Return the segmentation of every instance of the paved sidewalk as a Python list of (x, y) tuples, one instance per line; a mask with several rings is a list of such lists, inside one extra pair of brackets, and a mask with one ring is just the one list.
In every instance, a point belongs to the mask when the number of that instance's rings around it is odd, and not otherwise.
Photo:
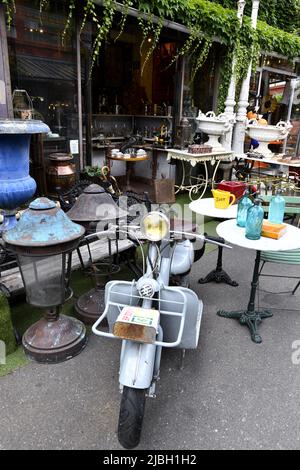
[[(254, 253), (235, 248), (230, 252), (226, 250), (224, 265), (229, 274), (241, 284), (238, 288), (213, 284), (202, 286), (195, 282), (215, 266), (216, 252), (207, 255), (195, 265), (192, 286), (203, 300), (205, 308), (198, 351), (187, 351), (184, 371), (178, 369), (179, 353), (175, 351), (163, 351), (161, 379), (157, 388), (157, 400), (147, 400), (143, 432), (140, 449), (298, 449), (300, 445), (300, 366), (292, 365), (292, 342), (300, 339), (300, 312), (280, 311), (280, 308), (299, 308), (300, 290), (294, 299), (284, 296), (261, 294), (262, 305), (277, 305), (274, 317), (265, 321), (260, 329), (264, 342), (260, 345), (252, 344), (247, 328), (240, 326), (238, 322), (217, 317), (216, 312), (219, 308), (230, 309), (241, 309), (247, 305), (254, 259)], [(120, 396), (118, 392), (118, 367), (119, 343), (97, 338), (92, 336), (84, 352), (69, 362), (53, 366), (31, 364), (0, 380), (1, 399), (0, 404), (0, 449), (119, 449), (116, 433)], [(281, 280), (274, 281), (264, 280), (263, 287), (277, 291), (291, 287), (291, 283)], [(299, 268), (283, 267), (278, 266), (275, 272), (287, 272), (297, 276)]]

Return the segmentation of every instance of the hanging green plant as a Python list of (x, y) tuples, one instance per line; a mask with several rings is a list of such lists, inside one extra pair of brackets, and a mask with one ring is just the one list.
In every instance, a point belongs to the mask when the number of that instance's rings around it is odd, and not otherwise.
[(146, 65), (149, 61), (155, 49), (159, 42), (159, 40), (163, 25), (163, 19), (161, 18), (158, 23), (154, 29), (153, 38), (150, 48), (149, 48), (144, 61), (142, 65), (141, 72), (141, 76), (143, 75), (145, 68)]
[[(202, 37), (211, 42), (217, 39), (228, 49), (223, 61), (224, 65), (221, 72), (220, 99), (220, 106), (224, 105), (232, 70), (233, 53), (235, 52), (237, 59), (234, 73), (237, 81), (241, 81), (246, 72), (250, 61), (255, 67), (260, 50), (266, 53), (276, 52), (291, 59), (300, 56), (300, 39), (299, 34), (291, 34), (300, 31), (300, 0), (261, 0), (260, 5), (258, 26), (256, 32), (251, 26), (250, 14), (252, 2), (247, 2), (242, 28), (237, 17), (236, 0), (118, 0), (118, 4), (123, 6), (119, 37), (123, 31), (130, 6), (139, 10), (141, 14), (138, 21), (143, 37), (141, 45), (142, 51), (148, 36), (153, 35), (153, 42), (148, 50), (142, 68), (143, 72), (159, 40), (164, 19), (175, 21), (187, 27), (191, 32), (190, 36), (177, 55), (174, 61), (182, 55), (191, 53), (200, 55), (194, 65), (198, 71), (207, 53), (208, 41), (205, 49), (194, 48)], [(101, 47), (107, 39), (115, 18), (116, 6), (116, 0), (103, 0), (103, 6), (100, 10), (93, 0), (81, 0), (84, 12), (81, 27), (82, 32), (89, 18), (95, 26), (96, 34), (92, 49), (92, 67), (95, 63)], [(76, 0), (65, 0), (68, 7), (68, 14), (66, 23), (62, 36), (64, 40), (72, 22)], [(10, 26), (15, 12), (15, 0), (0, 0), (6, 10), (8, 26)], [(40, 0), (40, 9), (41, 13), (52, 0)], [(157, 23), (153, 22), (154, 15), (159, 18)]]
[(1, 0), (1, 2), (5, 8), (6, 9), (7, 23), (10, 28), (12, 22), (14, 13), (16, 12), (16, 9), (15, 0)]
[(203, 35), (193, 28), (191, 28), (190, 33), (187, 39), (181, 48), (180, 47), (177, 53), (172, 59), (170, 63), (166, 68), (166, 70), (170, 68), (179, 58), (185, 56), (185, 55), (190, 56), (191, 56), (197, 52), (198, 48), (201, 43), (203, 39)]
[(150, 37), (150, 36), (153, 32), (154, 27), (153, 22), (153, 14), (148, 13), (145, 19), (143, 16), (139, 15), (138, 20), (139, 25), (142, 31), (142, 40), (140, 46), (140, 55), (142, 55), (143, 51), (143, 47), (146, 41), (146, 39)]
[(124, 0), (124, 5), (121, 13), (122, 15), (121, 20), (119, 24), (120, 28), (120, 30), (118, 34), (115, 39), (115, 42), (121, 37), (124, 31), (125, 26), (128, 15), (129, 9), (132, 5), (133, 4), (132, 0)]
[(86, 3), (84, 9), (84, 14), (80, 30), (80, 32), (81, 34), (84, 29), (86, 24), (89, 17), (91, 17), (91, 20), (95, 22), (96, 23), (98, 23), (98, 17), (96, 11), (96, 7), (93, 1), (94, 0), (86, 0)]
[(93, 44), (93, 51), (91, 69), (92, 70), (95, 63), (98, 57), (100, 49), (103, 43), (107, 38), (112, 27), (114, 17), (116, 10), (116, 4), (115, 0), (104, 0), (103, 5), (104, 9), (103, 12), (103, 16), (101, 22), (97, 20), (96, 22), (97, 30), (96, 37)]
[(197, 73), (204, 64), (206, 61), (210, 51), (213, 43), (212, 40), (204, 39), (204, 43), (201, 50), (200, 54), (199, 54), (194, 62), (193, 68), (192, 69), (191, 78), (190, 82), (192, 83), (193, 82), (195, 78)]
[(234, 58), (234, 54), (235, 50), (232, 48), (227, 50), (225, 55), (222, 59), (222, 64), (219, 83), (218, 98), (218, 113), (222, 113), (225, 108), (225, 104), (232, 75), (232, 66)]
[(70, 27), (72, 21), (76, 6), (75, 4), (75, 0), (69, 0), (68, 14), (67, 19), (62, 36), (62, 43), (64, 46), (66, 35)]

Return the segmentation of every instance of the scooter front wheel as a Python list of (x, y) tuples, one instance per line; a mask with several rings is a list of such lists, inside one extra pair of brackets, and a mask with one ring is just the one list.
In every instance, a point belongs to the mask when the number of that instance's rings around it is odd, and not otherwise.
[(118, 428), (118, 439), (123, 448), (130, 449), (134, 448), (139, 445), (142, 428), (145, 406), (146, 390), (133, 388), (124, 386), (120, 408)]

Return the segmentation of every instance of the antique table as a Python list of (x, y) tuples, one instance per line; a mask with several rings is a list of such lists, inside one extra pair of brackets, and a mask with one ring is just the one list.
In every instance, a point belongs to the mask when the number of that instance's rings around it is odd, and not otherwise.
[[(192, 154), (187, 151), (172, 149), (167, 149), (168, 154), (167, 159), (168, 161), (175, 160), (181, 161), (182, 165), (182, 176), (181, 183), (175, 187), (176, 189), (176, 194), (181, 191), (188, 191), (190, 199), (193, 200), (193, 195), (198, 195), (198, 191), (202, 190), (200, 198), (204, 196), (209, 184), (214, 185), (215, 179), (219, 166), (222, 161), (231, 161), (235, 158), (233, 152), (227, 151), (197, 154)], [(192, 176), (192, 169), (199, 163), (203, 163), (205, 175)], [(209, 178), (208, 163), (214, 166), (214, 171), (211, 179)], [(189, 171), (187, 176), (186, 167), (187, 162), (189, 165)], [(186, 179), (188, 176), (188, 184), (186, 184)]]
[(287, 232), (278, 240), (262, 237), (258, 240), (250, 240), (245, 237), (245, 229), (241, 228), (236, 225), (236, 220), (229, 220), (220, 224), (217, 228), (218, 235), (230, 243), (244, 248), (256, 251), (256, 257), (253, 274), (250, 297), (247, 309), (245, 310), (228, 312), (221, 310), (217, 313), (220, 317), (238, 319), (242, 325), (247, 325), (250, 330), (252, 340), (256, 343), (261, 343), (262, 339), (258, 332), (258, 327), (262, 320), (273, 316), (266, 310), (255, 310), (255, 303), (256, 291), (258, 286), (261, 255), (261, 251), (282, 251), (295, 250), (300, 248), (300, 229), (291, 225), (287, 225)]
[(126, 164), (126, 191), (134, 191), (134, 189), (131, 184), (131, 179), (134, 173), (133, 165), (134, 163), (149, 160), (149, 156), (147, 155), (142, 155), (144, 156), (139, 156), (127, 158), (123, 157), (109, 156), (107, 157), (109, 161), (112, 160), (125, 162)]
[[(226, 209), (219, 209), (215, 208), (214, 198), (206, 198), (204, 199), (199, 199), (190, 203), (189, 208), (194, 212), (201, 215), (208, 216), (213, 218), (224, 219), (237, 219), (237, 205), (233, 205)], [(218, 257), (216, 269), (212, 271), (204, 278), (199, 279), (199, 283), (202, 284), (213, 282), (221, 283), (223, 282), (230, 285), (235, 287), (239, 286), (237, 282), (232, 280), (228, 274), (223, 269), (223, 247), (219, 246), (218, 249)]]
[(281, 166), (291, 167), (295, 167), (300, 168), (300, 164), (298, 160), (294, 163), (293, 164), (293, 160), (286, 160), (288, 161), (281, 160), (282, 156), (278, 155), (276, 156), (278, 157), (268, 158), (261, 158), (257, 157), (256, 158), (254, 154), (252, 155), (246, 155), (242, 157), (246, 160), (257, 161), (255, 162), (266, 163)]
[[(278, 154), (273, 157), (265, 158), (267, 157), (261, 158), (253, 152), (243, 155), (235, 155), (238, 161), (238, 166), (243, 159), (244, 161), (244, 175), (251, 175), (252, 171), (255, 169), (255, 179), (257, 178), (263, 182), (268, 183), (279, 181), (283, 174), (288, 179), (292, 172), (294, 172), (300, 169), (300, 164), (299, 159), (295, 160), (282, 160), (283, 155)], [(265, 168), (256, 168), (254, 166), (255, 163), (262, 163), (274, 166)]]

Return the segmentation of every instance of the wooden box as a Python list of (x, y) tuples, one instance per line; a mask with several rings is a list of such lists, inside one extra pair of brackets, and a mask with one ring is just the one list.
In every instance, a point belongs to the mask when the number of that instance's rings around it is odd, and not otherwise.
[(154, 202), (158, 204), (164, 204), (162, 203), (171, 204), (175, 203), (175, 182), (173, 179), (165, 178), (166, 179), (154, 180)]

